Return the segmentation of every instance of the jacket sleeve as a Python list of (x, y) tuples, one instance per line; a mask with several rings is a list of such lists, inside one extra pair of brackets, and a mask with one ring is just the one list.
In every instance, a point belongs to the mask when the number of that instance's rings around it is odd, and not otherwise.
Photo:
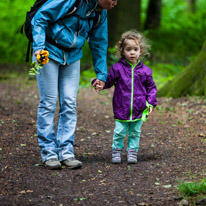
[(148, 103), (152, 105), (154, 107), (156, 107), (157, 103), (158, 103), (156, 98), (157, 94), (157, 88), (152, 76), (152, 75), (153, 74), (149, 75), (148, 74), (146, 84), (147, 96), (146, 96)]
[(94, 67), (94, 69), (97, 75), (97, 79), (99, 79), (105, 82), (107, 77), (107, 55), (108, 41), (108, 37), (107, 18), (107, 12), (108, 11), (104, 10), (102, 12), (100, 21), (95, 28), (93, 28), (90, 32), (88, 41), (92, 54), (92, 59)]
[(106, 89), (110, 88), (114, 85), (115, 85), (118, 79), (118, 73), (114, 66), (112, 66), (109, 71), (108, 74), (105, 84), (104, 89)]
[(34, 52), (38, 50), (41, 50), (45, 48), (45, 37), (46, 39), (45, 31), (48, 25), (48, 22), (54, 22), (56, 21), (65, 15), (70, 8), (72, 7), (76, 0), (49, 0), (45, 2), (45, 3), (38, 11), (33, 18), (31, 22), (33, 35), (33, 46)]
[[(107, 89), (112, 87), (114, 84), (115, 86), (115, 84), (117, 80), (117, 71), (116, 73), (114, 67), (111, 67), (109, 72), (108, 73), (107, 79), (106, 80), (105, 85), (103, 89)], [(93, 79), (91, 83), (92, 86), (93, 84), (96, 80), (97, 79)]]

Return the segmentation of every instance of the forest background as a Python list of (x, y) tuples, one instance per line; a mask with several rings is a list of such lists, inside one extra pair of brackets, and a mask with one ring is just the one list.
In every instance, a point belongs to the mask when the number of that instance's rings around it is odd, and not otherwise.
[[(109, 32), (108, 69), (117, 59), (114, 46), (124, 31), (131, 29), (137, 29), (147, 36), (152, 42), (151, 56), (144, 62), (153, 70), (153, 75), (158, 88), (159, 89), (166, 83), (172, 79), (186, 68), (190, 63), (194, 61), (201, 49), (206, 36), (205, 32), (206, 30), (206, 0), (171, 0), (173, 1), (165, 0), (128, 0), (119, 0), (117, 7), (108, 12)], [(0, 3), (0, 46), (1, 50), (0, 63), (10, 63), (28, 65), (25, 61), (27, 46), (28, 41), (24, 35), (20, 34), (20, 29), (25, 19), (25, 14), (30, 8), (34, 1), (35, 0), (26, 0), (22, 2), (21, 0), (2, 0)], [(90, 86), (90, 79), (95, 76), (92, 66), (92, 59), (90, 51), (87, 44), (84, 46), (84, 56), (81, 62), (82, 73), (81, 78), (81, 86), (83, 87)], [(29, 67), (25, 67), (25, 71), (27, 71)]]
[[(110, 144), (113, 127), (113, 119), (108, 116), (112, 114), (111, 106), (112, 92), (103, 91), (100, 96), (86, 87), (91, 87), (90, 82), (96, 76), (93, 70), (91, 53), (87, 43), (83, 48), (84, 55), (81, 61), (81, 71), (80, 92), (78, 98), (78, 113), (79, 117), (77, 134), (81, 147), (76, 148), (78, 156), (85, 164), (84, 169), (74, 172), (64, 171), (48, 174), (47, 170), (43, 170), (38, 162), (39, 154), (36, 141), (36, 109), (38, 101), (36, 81), (28, 75), (30, 64), (25, 62), (28, 41), (26, 37), (19, 32), (25, 20), (26, 13), (36, 0), (0, 0), (0, 47), (1, 51), (0, 60), (0, 128), (0, 172), (0, 205), (32, 205), (24, 200), (36, 202), (42, 205), (42, 199), (47, 202), (43, 205), (48, 205), (55, 200), (54, 205), (61, 205), (65, 202), (69, 201), (74, 203), (84, 201), (88, 201), (83, 205), (90, 205), (91, 201), (101, 205), (103, 201), (113, 202), (122, 201), (122, 205), (126, 199), (129, 205), (158, 205), (175, 205), (183, 197), (201, 194), (197, 199), (202, 205), (206, 205), (205, 153), (206, 133), (205, 122), (206, 82), (206, 0), (118, 0), (118, 5), (108, 12), (109, 41), (108, 58), (108, 68), (119, 59), (115, 54), (115, 45), (123, 32), (132, 29), (138, 30), (151, 40), (152, 46), (150, 57), (143, 62), (152, 69), (154, 79), (158, 88), (159, 103), (144, 129), (139, 163), (135, 168), (121, 164), (117, 177), (115, 166), (109, 164), (110, 146), (100, 150), (98, 146), (101, 139), (102, 145)], [(181, 198), (175, 198), (177, 179), (186, 180), (186, 184), (180, 183), (179, 190), (181, 194)], [(137, 176), (136, 185), (133, 186), (135, 174)], [(201, 180), (200, 184), (192, 183), (195, 180)], [(25, 193), (30, 194), (30, 199), (24, 197)], [(45, 189), (45, 187), (54, 189), (52, 193), (50, 189)], [(116, 183), (118, 190), (113, 189)], [(166, 98), (168, 97), (182, 97), (180, 98)], [(67, 182), (63, 177), (67, 176)], [(193, 181), (187, 183), (188, 179)], [(63, 187), (65, 193), (61, 192)], [(121, 179), (122, 184), (118, 185)], [(142, 173), (142, 178), (138, 175)], [(153, 168), (151, 176), (151, 167)]]

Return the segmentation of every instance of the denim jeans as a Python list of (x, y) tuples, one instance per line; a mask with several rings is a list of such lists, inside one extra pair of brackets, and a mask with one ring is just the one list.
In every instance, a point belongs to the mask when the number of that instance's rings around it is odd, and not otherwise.
[(129, 134), (128, 137), (128, 145), (127, 150), (132, 149), (133, 149), (137, 152), (139, 148), (139, 144), (141, 131), (141, 127), (143, 123), (142, 119), (138, 121), (132, 122), (123, 122), (117, 121), (115, 122), (115, 126), (113, 138), (113, 142), (112, 149), (120, 148), (123, 149), (124, 147), (124, 139), (126, 136), (128, 131)]
[[(38, 108), (37, 123), (37, 130), (38, 140), (40, 148), (42, 160), (44, 162), (49, 159), (53, 158), (57, 158), (61, 161), (70, 157), (74, 157), (74, 152), (73, 148), (74, 140), (74, 135), (76, 124), (77, 119), (76, 108), (76, 97), (79, 86), (80, 68), (80, 60), (77, 61), (68, 65), (62, 65), (51, 59), (50, 58), (49, 62), (40, 69), (40, 74), (36, 74), (39, 91), (40, 99)], [(59, 105), (57, 130), (55, 132), (54, 120), (57, 102), (59, 97)]]

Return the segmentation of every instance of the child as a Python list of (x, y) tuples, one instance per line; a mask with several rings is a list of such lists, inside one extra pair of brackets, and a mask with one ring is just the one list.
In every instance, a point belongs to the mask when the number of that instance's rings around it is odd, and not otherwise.
[(152, 70), (142, 63), (139, 58), (143, 55), (149, 55), (148, 50), (150, 47), (143, 35), (133, 30), (123, 33), (122, 37), (117, 45), (118, 51), (121, 53), (121, 57), (118, 62), (111, 67), (105, 84), (104, 88), (99, 85), (95, 85), (96, 87), (96, 91), (98, 92), (104, 89), (110, 88), (114, 85), (115, 86), (113, 98), (113, 109), (115, 122), (115, 126), (113, 138), (112, 153), (112, 163), (121, 163), (121, 153), (124, 147), (124, 138), (127, 136), (127, 130), (129, 134), (128, 136), (127, 159), (128, 163), (137, 163), (137, 154), (138, 150), (142, 123), (146, 121), (147, 116), (151, 113), (153, 108), (157, 105), (156, 95), (157, 93), (157, 89), (152, 77)]

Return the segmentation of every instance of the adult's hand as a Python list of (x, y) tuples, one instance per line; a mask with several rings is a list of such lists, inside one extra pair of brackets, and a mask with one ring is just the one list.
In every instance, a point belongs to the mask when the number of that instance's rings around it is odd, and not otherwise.
[(34, 55), (36, 56), (42, 52), (42, 50), (39, 50), (35, 52)]

